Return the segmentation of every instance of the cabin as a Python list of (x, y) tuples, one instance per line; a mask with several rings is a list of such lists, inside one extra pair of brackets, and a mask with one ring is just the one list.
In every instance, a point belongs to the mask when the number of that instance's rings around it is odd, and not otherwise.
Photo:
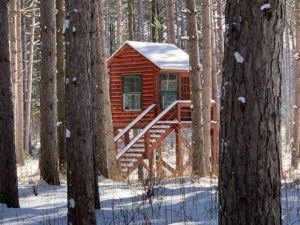
[[(143, 165), (150, 173), (154, 173), (154, 160), (156, 163), (155, 167), (158, 174), (163, 168), (176, 175), (181, 174), (186, 166), (182, 160), (181, 141), (181, 128), (191, 127), (190, 98), (189, 63), (189, 57), (187, 53), (172, 44), (140, 42), (134, 41), (126, 41), (108, 60), (107, 64), (108, 72), (110, 79), (110, 95), (113, 126), (115, 134), (115, 142), (118, 164), (122, 173), (128, 175), (134, 171), (139, 165)], [(170, 133), (175, 131), (176, 135), (176, 166), (175, 168), (170, 165), (162, 158), (161, 151), (161, 143)]]

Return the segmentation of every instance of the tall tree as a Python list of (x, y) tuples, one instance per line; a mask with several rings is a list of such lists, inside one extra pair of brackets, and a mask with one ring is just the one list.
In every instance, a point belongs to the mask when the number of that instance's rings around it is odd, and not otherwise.
[(30, 26), (29, 33), (30, 35), (28, 47), (28, 61), (26, 66), (27, 68), (27, 77), (26, 82), (24, 82), (25, 86), (24, 99), (24, 152), (28, 154), (29, 154), (30, 144), (30, 135), (31, 115), (31, 111), (32, 89), (33, 68), (34, 54), (35, 32), (35, 24), (36, 22), (35, 17), (36, 11), (35, 9), (36, 5), (35, 1), (32, 1), (32, 2), (28, 10), (29, 10), (30, 18)]
[(218, 73), (217, 71), (218, 77), (218, 84), (221, 85), (222, 81), (222, 73), (223, 69), (222, 66), (224, 49), (223, 44), (224, 46), (223, 33), (223, 26), (222, 22), (223, 16), (223, 9), (222, 11), (223, 5), (223, 0), (217, 0), (217, 41), (218, 61), (217, 59), (218, 65)]
[(141, 41), (145, 41), (145, 36), (144, 32), (145, 34), (144, 23), (144, 13), (143, 4), (143, 0), (139, 0), (139, 8), (138, 6), (139, 12), (139, 27), (138, 25), (139, 29), (139, 40)]
[(284, 0), (270, 0), (268, 4), (263, 1), (246, 1), (227, 0), (225, 15), (225, 24), (228, 24), (224, 57), (223, 90), (221, 104), (220, 152), (219, 195), (219, 224), (281, 224), (280, 173), (279, 153), (280, 149), (280, 105), (281, 65), (283, 41), (284, 15)]
[(41, 53), (42, 58), (41, 69), (40, 109), (41, 117), (41, 132), (40, 136), (41, 140), (40, 161), (40, 170), (41, 176), (48, 184), (55, 185), (59, 184), (57, 148), (57, 122), (56, 118), (57, 112), (56, 83), (56, 36), (55, 1), (49, 0), (41, 0), (40, 10), (41, 16), (40, 20), (41, 28), (41, 40), (42, 44)]
[(64, 86), (65, 82), (64, 53), (64, 41), (63, 32), (64, 10), (64, 0), (56, 0), (56, 12), (57, 10), (56, 17), (56, 39), (57, 69), (57, 89), (56, 87), (57, 93), (57, 121), (58, 119), (57, 128), (57, 139), (58, 145), (57, 143), (58, 150), (59, 166), (60, 172), (65, 173), (66, 171), (66, 167), (67, 161), (66, 157), (65, 128), (65, 90)]
[[(119, 49), (121, 47), (122, 37), (122, 0), (117, 0), (117, 17), (116, 34), (116, 49)], [(105, 36), (105, 32), (103, 35)]]
[(167, 0), (167, 31), (168, 43), (174, 44), (176, 43), (175, 36), (174, 19), (174, 7), (173, 0)]
[(187, 22), (187, 34), (189, 38), (188, 43), (188, 48), (190, 64), (190, 71), (191, 79), (190, 77), (191, 91), (192, 92), (191, 97), (192, 129), (192, 174), (199, 176), (203, 176), (207, 175), (206, 169), (207, 169), (205, 158), (203, 150), (203, 142), (202, 117), (202, 108), (201, 103), (202, 99), (201, 90), (200, 64), (198, 42), (197, 21), (195, 0), (187, 0), (186, 2), (187, 14), (186, 12)]
[(19, 155), (20, 153), (21, 159), (21, 164), (24, 165), (24, 148), (23, 150), (24, 142), (24, 122), (23, 89), (23, 59), (22, 48), (23, 50), (22, 43), (22, 29), (21, 16), (22, 18), (21, 11), (21, 0), (16, 0), (16, 11), (17, 15), (16, 19), (17, 43), (17, 66), (16, 83), (17, 81), (16, 88), (17, 88), (16, 95), (15, 103), (16, 105), (16, 131), (15, 129), (16, 137), (16, 148)]
[(96, 70), (97, 78), (97, 110), (98, 144), (98, 148), (99, 160), (98, 158), (100, 172), (105, 176), (113, 179), (117, 179), (120, 176), (118, 168), (116, 164), (116, 154), (114, 148), (114, 134), (113, 130), (111, 108), (109, 90), (109, 78), (106, 65), (107, 58), (105, 49), (104, 24), (101, 2), (98, 2), (98, 12), (99, 16), (98, 31), (98, 39), (100, 47), (99, 52), (100, 54), (98, 58), (99, 60), (98, 65)]
[(298, 169), (299, 150), (300, 146), (300, 0), (295, 0), (294, 12), (295, 28), (295, 54), (293, 54), (297, 57), (295, 59), (294, 80), (295, 88), (294, 117), (293, 138), (292, 146), (292, 150), (291, 165), (294, 169)]
[(0, 1), (0, 70), (1, 74), (0, 81), (0, 151), (0, 202), (7, 204), (8, 208), (9, 207), (19, 208), (18, 192), (17, 175), (16, 162), (15, 149), (14, 126), (14, 119), (12, 95), (12, 88), (10, 67), (9, 44), (9, 40), (8, 36), (9, 32), (8, 15), (8, 0)]
[(151, 41), (153, 42), (157, 42), (158, 40), (158, 32), (157, 21), (158, 23), (157, 14), (157, 1), (155, 0), (151, 0)]
[(9, 10), (10, 8), (10, 33), (9, 31), (10, 37), (10, 49), (11, 67), (13, 91), (14, 114), (15, 120), (14, 119), (15, 127), (15, 131), (18, 129), (18, 132), (15, 132), (16, 149), (16, 157), (17, 163), (24, 165), (24, 161), (23, 146), (19, 146), (20, 140), (21, 142), (19, 132), (21, 128), (19, 122), (19, 112), (18, 105), (19, 107), (18, 92), (19, 75), (18, 72), (18, 28), (17, 30), (18, 24), (18, 15), (17, 17), (18, 0), (11, 0)]
[(203, 80), (202, 99), (203, 121), (203, 131), (204, 149), (203, 156), (205, 159), (206, 164), (204, 168), (203, 175), (209, 175), (210, 168), (209, 159), (211, 147), (211, 137), (210, 133), (211, 125), (211, 107), (212, 85), (212, 59), (211, 52), (212, 54), (211, 39), (212, 23), (211, 14), (211, 10), (210, 6), (211, 4), (211, 0), (203, 0), (201, 5), (202, 13), (202, 30), (203, 36), (202, 34), (203, 52), (202, 50), (203, 56)]
[(93, 77), (91, 66), (91, 54), (92, 50), (91, 43), (91, 37), (93, 24), (92, 19), (91, 0), (66, 0), (66, 21), (69, 25), (66, 31), (66, 68), (66, 129), (67, 169), (68, 193), (68, 224), (78, 225), (87, 224), (91, 225), (96, 224), (95, 211), (94, 169), (93, 167), (94, 157), (93, 153), (94, 143), (95, 122), (93, 101), (95, 84), (92, 83)]
[(128, 40), (132, 40), (134, 39), (133, 34), (134, 33), (133, 30), (133, 0), (127, 0), (128, 8)]

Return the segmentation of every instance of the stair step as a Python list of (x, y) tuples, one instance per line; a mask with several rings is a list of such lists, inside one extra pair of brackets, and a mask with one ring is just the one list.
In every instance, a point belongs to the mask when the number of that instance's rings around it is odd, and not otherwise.
[(138, 160), (135, 158), (121, 158), (121, 163), (124, 162), (135, 162)]
[(158, 138), (162, 136), (158, 134), (150, 134), (150, 138)]
[(151, 133), (165, 133), (165, 130), (161, 129), (152, 129), (148, 131)]
[(166, 121), (159, 121), (156, 123), (160, 125), (161, 124), (177, 124), (178, 122), (178, 120), (168, 120)]
[(131, 148), (126, 151), (131, 153), (132, 152), (141, 152), (141, 153), (145, 152), (145, 149), (143, 148)]
[(131, 153), (125, 153), (125, 157), (141, 157), (142, 155), (143, 154)]
[(150, 139), (151, 144), (152, 143), (155, 143), (156, 141), (156, 139)]
[(121, 163), (121, 167), (123, 168), (132, 167), (133, 165), (133, 163)]
[(152, 126), (152, 128), (163, 129), (167, 129), (171, 127), (168, 125), (161, 125), (155, 124), (157, 125)]
[(142, 143), (143, 144), (137, 143), (132, 146), (134, 147), (144, 147), (144, 144)]
[(136, 142), (139, 143), (144, 143), (144, 139), (140, 139)]

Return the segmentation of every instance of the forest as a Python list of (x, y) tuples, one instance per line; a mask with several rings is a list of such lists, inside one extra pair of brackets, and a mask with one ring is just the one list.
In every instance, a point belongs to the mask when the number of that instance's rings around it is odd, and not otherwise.
[(300, 13), (300, 0), (148, 0), (0, 0), (0, 225), (19, 224), (25, 225), (56, 224), (82, 225), (107, 224), (187, 225), (206, 224), (241, 224), (300, 225)]

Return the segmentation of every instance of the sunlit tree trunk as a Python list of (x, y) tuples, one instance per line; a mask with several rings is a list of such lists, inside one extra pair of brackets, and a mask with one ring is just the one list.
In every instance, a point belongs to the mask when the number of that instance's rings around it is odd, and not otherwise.
[(291, 164), (292, 168), (297, 169), (298, 167), (299, 152), (300, 142), (300, 0), (295, 0), (294, 14), (295, 26), (295, 63), (294, 76), (295, 92), (294, 113), (294, 121), (293, 134), (292, 153)]
[(195, 0), (186, 0), (186, 8), (189, 10), (186, 15), (187, 19), (187, 32), (189, 39), (188, 44), (188, 48), (190, 64), (190, 71), (191, 97), (192, 129), (192, 174), (199, 176), (206, 176), (208, 172), (207, 167), (208, 162), (205, 162), (205, 157), (203, 149), (204, 148), (203, 143), (202, 117), (202, 113), (201, 98), (202, 100), (201, 89), (200, 64), (199, 59), (198, 36), (197, 29), (196, 10)]
[(116, 153), (114, 147), (114, 137), (112, 119), (110, 98), (109, 91), (109, 78), (106, 65), (107, 58), (105, 50), (104, 24), (102, 13), (102, 5), (99, 1), (99, 7), (98, 12), (99, 16), (98, 37), (100, 48), (99, 63), (98, 61), (97, 74), (97, 118), (98, 136), (97, 138), (98, 142), (99, 164), (100, 172), (106, 177), (114, 179), (118, 179), (120, 175), (118, 168), (116, 164)]
[(225, 25), (228, 23), (224, 57), (223, 89), (221, 103), (221, 109), (219, 184), (219, 212), (218, 216), (219, 224), (238, 224), (242, 225), (251, 224), (281, 224), (281, 202), (280, 163), (279, 159), (280, 141), (281, 75), (281, 66), (282, 58), (284, 19), (284, 4), (282, 0), (270, 0), (268, 5), (262, 1), (253, 1), (247, 0), (238, 2), (234, 0), (227, 0), (225, 15)]
[(143, 4), (143, 0), (139, 0), (139, 40), (141, 41), (145, 41), (145, 36), (144, 32), (145, 34), (144, 23), (144, 13)]
[(8, 36), (9, 32), (8, 13), (8, 0), (2, 0), (0, 3), (0, 69), (1, 76), (0, 77), (0, 149), (0, 203), (5, 203), (8, 207), (19, 208), (17, 174), (16, 161), (15, 148), (14, 125), (13, 100), (12, 99), (12, 88), (10, 67), (9, 44), (9, 38)]
[(55, 185), (59, 185), (58, 165), (57, 142), (57, 109), (56, 86), (56, 36), (55, 1), (49, 0), (42, 0), (40, 10), (41, 15), (40, 19), (41, 31), (41, 40), (42, 44), (41, 51), (42, 60), (41, 67), (41, 79), (40, 83), (41, 87), (40, 92), (40, 103), (41, 125), (41, 135), (40, 164), (39, 164), (41, 176), (48, 184)]
[(157, 42), (158, 40), (158, 30), (156, 25), (157, 15), (157, 4), (156, 0), (151, 0), (151, 41), (153, 42)]
[(133, 0), (127, 0), (128, 8), (128, 40), (133, 40), (134, 36), (133, 38)]
[(203, 44), (203, 80), (202, 99), (203, 127), (203, 131), (204, 149), (203, 156), (205, 159), (206, 164), (203, 173), (203, 175), (209, 175), (210, 167), (209, 160), (211, 148), (211, 137), (210, 133), (211, 121), (211, 104), (212, 82), (212, 77), (211, 79), (212, 74), (211, 53), (212, 49), (211, 44), (212, 21), (211, 16), (211, 7), (210, 9), (211, 1), (209, 0), (202, 0), (202, 22)]
[(223, 14), (222, 10), (223, 0), (217, 0), (217, 38), (218, 60), (218, 73), (217, 71), (218, 77), (218, 84), (221, 85), (222, 81), (223, 67), (222, 69), (223, 57), (224, 49), (223, 28), (222, 17), (223, 19)]
[(30, 134), (31, 114), (32, 84), (33, 70), (34, 52), (35, 30), (35, 7), (35, 3), (34, 2), (31, 6), (32, 11), (30, 13), (30, 27), (29, 31), (30, 35), (28, 47), (28, 53), (27, 74), (27, 79), (25, 83), (26, 87), (25, 88), (26, 90), (24, 96), (24, 152), (28, 154), (29, 154), (30, 144)]
[(174, 7), (173, 0), (167, 0), (167, 31), (168, 43), (173, 44), (177, 43), (176, 42), (175, 37), (174, 18)]
[(67, 165), (68, 197), (68, 224), (79, 225), (87, 224), (92, 225), (96, 224), (95, 211), (95, 191), (94, 187), (95, 183), (94, 172), (94, 136), (95, 128), (94, 107), (93, 103), (95, 86), (91, 64), (91, 55), (92, 49), (91, 35), (95, 30), (92, 33), (92, 20), (93, 12), (91, 0), (66, 0), (66, 13), (69, 23), (69, 27), (66, 31), (66, 61), (66, 133)]
[[(117, 17), (116, 34), (116, 49), (119, 49), (121, 47), (122, 39), (122, 23), (121, 25), (122, 21), (122, 0), (117, 0)], [(104, 36), (105, 38), (105, 33), (103, 34)]]

